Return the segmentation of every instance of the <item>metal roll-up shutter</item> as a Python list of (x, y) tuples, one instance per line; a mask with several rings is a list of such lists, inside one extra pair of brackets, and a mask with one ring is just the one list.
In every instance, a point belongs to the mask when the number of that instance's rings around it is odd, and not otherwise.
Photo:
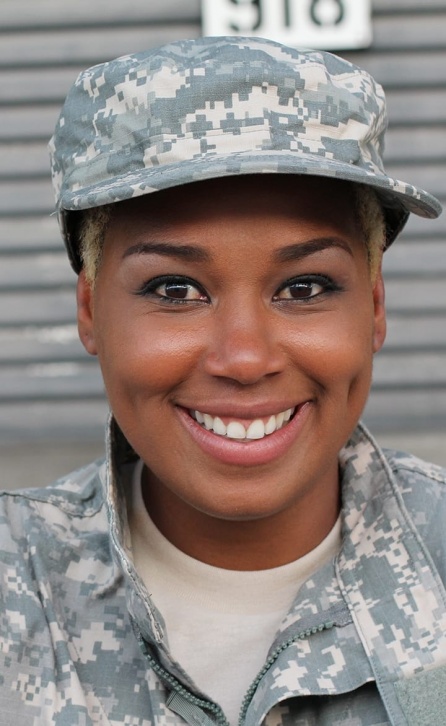
[[(115, 0), (81, 0), (68, 4), (52, 0), (3, 0), (0, 9), (0, 455), (2, 459), (1, 487), (39, 483), (102, 448), (102, 432), (107, 409), (97, 362), (86, 355), (76, 337), (74, 292), (76, 279), (69, 267), (52, 212), (53, 204), (46, 147), (66, 92), (80, 70), (95, 63), (185, 37), (201, 35), (200, 0), (130, 0), (123, 5)], [(365, 417), (380, 439), (399, 435), (416, 444), (427, 435), (436, 446), (436, 459), (446, 460), (441, 444), (446, 431), (446, 214), (435, 222), (412, 218), (400, 240), (386, 255), (385, 264), (390, 331), (384, 351), (376, 357), (374, 386)], [(369, 70), (385, 86), (388, 98), (390, 122), (386, 155), (389, 173), (426, 188), (446, 202), (446, 0), (373, 0), (373, 46), (369, 49), (343, 55)]]
[[(378, 435), (382, 432), (401, 432), (400, 441), (437, 440), (438, 459), (446, 464), (446, 214), (436, 220), (428, 221), (412, 216), (400, 239), (384, 256), (388, 319), (388, 335), (384, 349), (375, 359), (374, 385), (367, 410), (366, 419)], [(429, 190), (446, 203), (446, 2), (442, 0), (373, 0), (374, 39), (372, 48), (366, 52), (345, 54), (348, 58), (368, 69), (386, 90), (390, 123), (387, 138), (385, 158), (387, 169), (391, 176), (409, 181)]]

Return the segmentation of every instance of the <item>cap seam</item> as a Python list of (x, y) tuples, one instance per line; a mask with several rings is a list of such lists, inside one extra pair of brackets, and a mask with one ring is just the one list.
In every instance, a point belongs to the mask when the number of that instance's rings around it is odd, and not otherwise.
[[(211, 131), (207, 131), (194, 138), (194, 133), (180, 134), (164, 134), (153, 137), (154, 144), (165, 139), (185, 140), (207, 138), (209, 135), (215, 138), (230, 136), (234, 136), (234, 131), (228, 131), (226, 132), (222, 129), (216, 129)], [(95, 157), (78, 163), (76, 167), (65, 178), (69, 179), (79, 168), (87, 166), (94, 166), (96, 162), (103, 161), (113, 155), (116, 155), (116, 149), (112, 149), (108, 152), (99, 151)], [(292, 154), (297, 152), (292, 149), (253, 149), (251, 153), (255, 154), (259, 152), (267, 152), (284, 154), (288, 153)], [(240, 135), (252, 133), (264, 128), (266, 125), (256, 124), (255, 127), (251, 126), (240, 127)], [(313, 141), (320, 141), (323, 135), (316, 136), (305, 134), (303, 138)], [(347, 139), (357, 143), (363, 148), (365, 147), (358, 139)], [(330, 161), (341, 164), (349, 162), (341, 162), (335, 159), (330, 159)], [(247, 152), (241, 151), (234, 151), (233, 155), (241, 154)], [(311, 151), (302, 153), (317, 156), (317, 154)], [(228, 154), (214, 154), (222, 157), (228, 156)], [(383, 176), (387, 175), (374, 165)], [(332, 139), (331, 135), (326, 137)], [(145, 151), (143, 156), (146, 156)]]

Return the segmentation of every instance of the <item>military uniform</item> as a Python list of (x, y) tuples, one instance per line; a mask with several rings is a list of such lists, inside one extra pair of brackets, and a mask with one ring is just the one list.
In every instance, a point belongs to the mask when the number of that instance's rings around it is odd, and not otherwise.
[(391, 178), (384, 171), (382, 155), (387, 120), (384, 91), (367, 72), (338, 57), (322, 51), (292, 49), (265, 39), (230, 37), (178, 41), (150, 51), (129, 55), (82, 71), (66, 98), (50, 146), (53, 185), (62, 233), (73, 268), (78, 273), (82, 266), (78, 245), (78, 212), (202, 180), (250, 174), (294, 174), (327, 177), (371, 186), (378, 193), (386, 219), (388, 247), (403, 227), (410, 212), (429, 218), (437, 217), (442, 205), (431, 194), (404, 181)]
[[(292, 174), (326, 177), (369, 186), (375, 190), (385, 217), (388, 247), (404, 225), (410, 212), (432, 218), (439, 215), (442, 205), (427, 192), (386, 175), (381, 157), (386, 118), (383, 91), (366, 72), (328, 53), (291, 49), (263, 39), (210, 38), (181, 42), (102, 64), (81, 74), (67, 98), (50, 145), (57, 211), (72, 267), (80, 272), (79, 226), (85, 210), (201, 180), (245, 174)], [(179, 664), (172, 661), (164, 620), (134, 568), (129, 547), (126, 494), (129, 490), (136, 458), (115, 423), (111, 421), (106, 462), (93, 464), (46, 489), (4, 493), (1, 501), (0, 722), (6, 726), (181, 726), (208, 726), (228, 723), (220, 707), (199, 690)], [(446, 502), (446, 472), (404, 455), (383, 455), (361, 426), (341, 453), (342, 487), (342, 546), (337, 557), (304, 583), (276, 635), (263, 668), (245, 695), (239, 724), (277, 726), (443, 726), (446, 719), (446, 559), (444, 529)]]
[[(115, 423), (110, 424), (107, 460), (93, 464), (65, 478), (50, 488), (3, 493), (1, 515), (1, 571), (2, 603), (0, 621), (1, 723), (7, 726), (173, 725), (208, 726), (225, 723), (225, 715), (198, 690), (179, 665), (171, 660), (163, 619), (133, 566), (129, 544), (126, 497), (136, 459)], [(446, 709), (446, 544), (444, 534), (446, 506), (446, 471), (407, 455), (380, 451), (366, 430), (359, 426), (340, 456), (342, 475), (342, 547), (335, 561), (326, 565), (302, 586), (272, 645), (266, 662), (245, 697), (239, 722), (247, 725), (286, 726), (444, 726)]]

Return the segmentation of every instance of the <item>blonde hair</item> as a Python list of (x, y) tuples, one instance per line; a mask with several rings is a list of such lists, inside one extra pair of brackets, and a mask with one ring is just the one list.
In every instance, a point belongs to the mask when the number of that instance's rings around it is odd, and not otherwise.
[(93, 288), (100, 265), (102, 254), (104, 238), (112, 212), (114, 204), (110, 204), (83, 211), (79, 231), (79, 246), (80, 254), (87, 281)]
[[(371, 277), (374, 283), (379, 270), (382, 255), (386, 242), (386, 227), (383, 209), (375, 191), (370, 187), (360, 184), (352, 184), (356, 211), (360, 227), (364, 236), (366, 245)], [(101, 261), (104, 238), (111, 217), (114, 204), (110, 204), (86, 210), (82, 214), (82, 219), (79, 232), (80, 253), (87, 280), (93, 288)]]
[(354, 185), (355, 201), (359, 224), (365, 240), (369, 265), (371, 279), (374, 283), (380, 269), (381, 261), (387, 240), (385, 215), (381, 204), (376, 193), (372, 188), (365, 185)]

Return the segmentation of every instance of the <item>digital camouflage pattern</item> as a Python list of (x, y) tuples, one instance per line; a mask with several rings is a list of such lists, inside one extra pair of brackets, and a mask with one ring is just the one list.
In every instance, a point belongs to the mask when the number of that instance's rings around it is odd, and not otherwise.
[[(0, 560), (1, 601), (0, 620), (0, 721), (3, 726), (134, 726), (224, 726), (226, 718), (217, 705), (209, 702), (170, 655), (163, 620), (132, 564), (126, 513), (126, 497), (136, 458), (113, 420), (109, 430), (107, 458), (66, 477), (50, 488), (4, 493), (1, 497), (0, 524), (1, 539)], [(341, 454), (343, 545), (336, 561), (325, 566), (302, 586), (271, 647), (267, 663), (247, 693), (240, 718), (240, 724), (274, 726), (444, 726), (446, 707), (446, 544), (444, 524), (446, 508), (446, 471), (410, 456), (388, 453), (385, 458), (363, 427), (359, 427)], [(219, 668), (217, 652), (209, 666)]]
[(427, 217), (437, 217), (442, 207), (429, 193), (385, 175), (382, 159), (383, 137), (387, 122), (383, 89), (363, 70), (327, 52), (291, 49), (269, 40), (232, 37), (186, 40), (98, 65), (80, 74), (66, 100), (50, 145), (56, 204), (71, 261), (77, 273), (81, 267), (75, 232), (75, 217), (68, 212), (103, 205), (194, 181), (223, 176), (265, 172), (319, 175), (368, 184), (379, 190), (386, 213), (388, 245), (393, 241), (411, 212)]

